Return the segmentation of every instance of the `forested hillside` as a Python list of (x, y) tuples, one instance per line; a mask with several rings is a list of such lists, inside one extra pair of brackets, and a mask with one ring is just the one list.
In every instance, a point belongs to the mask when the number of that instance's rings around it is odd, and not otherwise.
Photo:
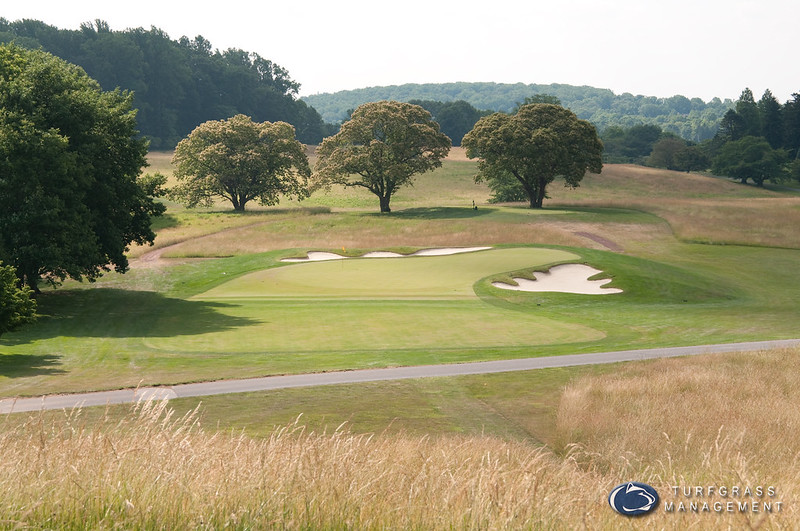
[(435, 84), (411, 84), (375, 87), (298, 97), (300, 86), (284, 68), (254, 53), (239, 49), (217, 50), (203, 37), (173, 39), (158, 28), (138, 28), (114, 31), (104, 21), (83, 24), (79, 30), (63, 30), (36, 20), (9, 21), (0, 17), (0, 43), (13, 42), (27, 48), (39, 48), (80, 66), (106, 90), (117, 88), (134, 91), (134, 104), (141, 133), (150, 139), (152, 149), (171, 149), (195, 127), (206, 121), (227, 118), (239, 113), (249, 115), (256, 121), (287, 121), (296, 127), (298, 140), (314, 145), (334, 132), (351, 111), (363, 103), (384, 99), (425, 104), (456, 144), (480, 115), (497, 111), (510, 112), (527, 98), (544, 95), (553, 96), (580, 118), (592, 122), (600, 132), (637, 126), (656, 126), (662, 131), (696, 143), (713, 138), (726, 112), (734, 107), (734, 101), (715, 98), (708, 102), (679, 95), (663, 98), (626, 93), (616, 94), (608, 89), (560, 84), (507, 84), (488, 82), (462, 82)]
[(26, 48), (41, 49), (80, 66), (106, 90), (118, 88), (134, 91), (134, 105), (138, 110), (137, 120), (141, 133), (151, 139), (151, 149), (171, 149), (196, 126), (208, 120), (224, 119), (238, 113), (249, 115), (256, 121), (287, 121), (296, 127), (298, 139), (306, 143), (318, 143), (327, 132), (318, 112), (296, 97), (300, 86), (286, 70), (257, 54), (238, 49), (214, 50), (211, 43), (201, 36), (190, 39), (183, 37), (176, 41), (158, 28), (145, 29), (139, 28), (114, 31), (103, 20), (85, 24), (78, 30), (63, 30), (35, 20), (9, 21), (0, 17), (0, 43), (13, 42)]
[(477, 83), (459, 82), (438, 84), (407, 84), (396, 86), (375, 87), (307, 96), (301, 98), (317, 110), (326, 122), (337, 123), (347, 118), (348, 111), (365, 102), (386, 99), (402, 101), (427, 100), (446, 102), (464, 100), (479, 110), (501, 111), (506, 112), (513, 110), (517, 104), (529, 97), (539, 94), (545, 94), (557, 97), (563, 105), (577, 114), (579, 118), (593, 122), (601, 132), (612, 125), (627, 128), (637, 125), (652, 124), (688, 140), (699, 142), (713, 137), (723, 116), (734, 105), (731, 100), (720, 101), (717, 97), (706, 103), (700, 99), (676, 95), (669, 98), (658, 98), (626, 93), (618, 95), (607, 89), (559, 84), (542, 85), (538, 84), (506, 84), (483, 82)]

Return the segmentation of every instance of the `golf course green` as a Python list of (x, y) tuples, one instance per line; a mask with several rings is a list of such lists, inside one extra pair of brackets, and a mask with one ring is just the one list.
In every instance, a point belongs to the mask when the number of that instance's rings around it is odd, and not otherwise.
[(577, 259), (577, 255), (561, 250), (537, 248), (507, 248), (452, 255), (402, 258), (365, 258), (296, 264), (247, 274), (195, 296), (193, 300), (223, 303), (219, 311), (226, 316), (251, 322), (245, 331), (238, 328), (201, 334), (169, 336), (166, 332), (146, 341), (149, 347), (168, 351), (260, 353), (265, 356), (278, 352), (322, 352), (363, 351), (388, 350), (419, 349), (433, 350), (458, 348), (471, 350), (502, 347), (516, 347), (596, 340), (604, 337), (602, 332), (579, 324), (556, 321), (534, 312), (522, 312), (487, 304), (474, 293), (473, 284), (489, 275)]

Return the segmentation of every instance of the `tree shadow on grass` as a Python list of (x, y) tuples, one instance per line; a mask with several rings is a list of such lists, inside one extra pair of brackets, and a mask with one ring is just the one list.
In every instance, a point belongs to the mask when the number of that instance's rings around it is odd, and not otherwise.
[[(484, 207), (478, 209), (458, 207), (434, 207), (424, 208), (420, 207), (394, 211), (390, 215), (393, 217), (409, 219), (463, 219), (480, 217), (491, 213), (494, 209)], [(370, 215), (379, 216), (384, 216), (387, 214), (377, 213), (373, 213)]]
[(227, 315), (220, 310), (234, 305), (222, 303), (171, 298), (154, 292), (99, 288), (95, 289), (56, 291), (42, 294), (38, 300), (39, 319), (35, 323), (0, 337), (0, 347), (19, 345), (52, 338), (134, 338), (169, 337), (219, 332), (255, 324), (255, 319)]
[(0, 376), (14, 378), (47, 375), (65, 374), (67, 372), (57, 367), (61, 363), (58, 356), (50, 355), (4, 354), (0, 353)]

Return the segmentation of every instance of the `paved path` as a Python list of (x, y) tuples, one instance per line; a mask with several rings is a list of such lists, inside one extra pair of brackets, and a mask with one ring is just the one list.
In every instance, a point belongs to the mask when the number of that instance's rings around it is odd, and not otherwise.
[(152, 399), (167, 399), (274, 390), (278, 389), (418, 378), (482, 374), (629, 361), (728, 352), (740, 352), (800, 346), (800, 339), (782, 340), (636, 350), (479, 362), (330, 372), (219, 381), (177, 385), (165, 387), (154, 387), (64, 395), (50, 395), (41, 397), (0, 400), (0, 414), (48, 409), (59, 409), (127, 403)]

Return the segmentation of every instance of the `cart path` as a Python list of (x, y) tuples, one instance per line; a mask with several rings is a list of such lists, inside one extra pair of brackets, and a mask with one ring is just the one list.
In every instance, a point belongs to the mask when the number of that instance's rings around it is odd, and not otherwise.
[(433, 377), (445, 377), (482, 374), (631, 361), (717, 353), (754, 351), (781, 348), (800, 347), (800, 339), (790, 339), (681, 347), (672, 347), (504, 360), (434, 365), (339, 371), (216, 381), (159, 387), (148, 387), (76, 394), (52, 395), (28, 398), (9, 398), (0, 400), (0, 414), (128, 403), (146, 400), (167, 400), (177, 398), (206, 396), (222, 394), (266, 391), (279, 389)]

